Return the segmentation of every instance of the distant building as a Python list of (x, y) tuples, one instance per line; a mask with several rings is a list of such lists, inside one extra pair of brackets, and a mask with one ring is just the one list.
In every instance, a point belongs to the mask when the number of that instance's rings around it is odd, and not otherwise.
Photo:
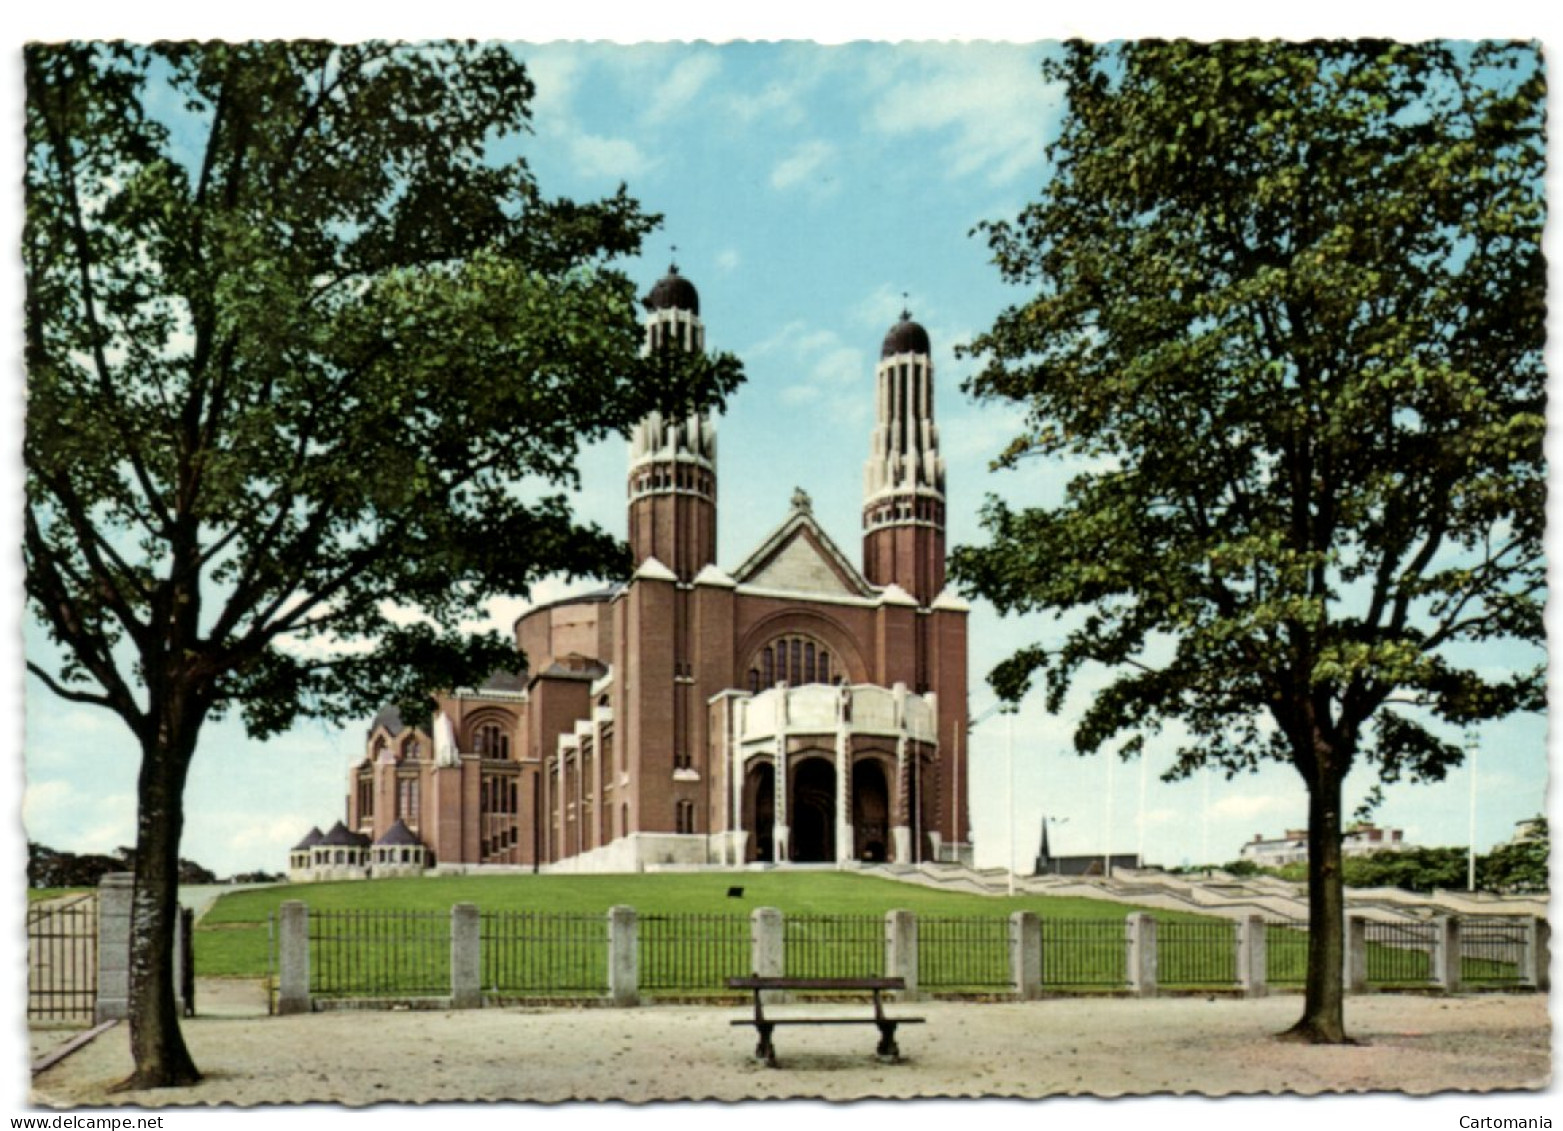
[(1038, 854), (1034, 862), (1033, 876), (1055, 875), (1066, 876), (1104, 876), (1110, 869), (1114, 871), (1121, 868), (1138, 869), (1143, 866), (1140, 855), (1131, 853), (1075, 855), (1054, 855), (1050, 849), (1047, 817), (1042, 818), (1041, 840)]
[[(1279, 867), (1289, 864), (1308, 861), (1308, 834), (1306, 829), (1288, 829), (1283, 837), (1266, 839), (1262, 834), (1256, 834), (1253, 840), (1242, 846), (1239, 857), (1263, 867)], [(1403, 839), (1403, 829), (1385, 829), (1369, 824), (1360, 824), (1348, 828), (1342, 838), (1343, 856), (1358, 856), (1384, 851), (1400, 851), (1407, 847)]]
[[(635, 571), (628, 582), (528, 610), (514, 625), (519, 671), (497, 673), (480, 687), (441, 693), (429, 719), (404, 719), (390, 707), (370, 724), (361, 759), (349, 771), (345, 818), (326, 834), (311, 833), (289, 855), (295, 880), (391, 874), (434, 867), (630, 871), (650, 866), (969, 860), (967, 732), (967, 605), (945, 585), (945, 465), (935, 424), (931, 349), (927, 332), (906, 313), (883, 340), (876, 371), (877, 411), (866, 464), (860, 567), (824, 532), (801, 489), (770, 536), (729, 573), (716, 566), (717, 480), (715, 422), (708, 412), (671, 420), (654, 413), (633, 429), (628, 472), (628, 539)], [(646, 343), (702, 351), (706, 338), (695, 287), (673, 267), (647, 297)], [(725, 484), (740, 506), (758, 484)], [(814, 452), (790, 452), (789, 469), (807, 468)]]

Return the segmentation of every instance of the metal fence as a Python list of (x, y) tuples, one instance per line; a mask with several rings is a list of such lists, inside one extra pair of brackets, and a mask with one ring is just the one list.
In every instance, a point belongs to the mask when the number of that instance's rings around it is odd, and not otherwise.
[(1122, 988), (1127, 982), (1127, 958), (1128, 938), (1124, 919), (1080, 920), (1050, 919), (1041, 920), (1042, 942), (1042, 983), (1044, 987)]
[(1365, 926), (1367, 981), (1371, 985), (1425, 985), (1433, 981), (1433, 956), (1439, 944), (1440, 925), (1430, 922), (1385, 922), (1367, 919)]
[(917, 920), (918, 942), (918, 983), (922, 989), (969, 990), (1009, 989), (1014, 984), (1009, 958), (1009, 922), (1006, 918), (983, 917), (943, 917), (919, 916)]
[(1513, 985), (1524, 981), (1524, 965), (1527, 954), (1531, 928), (1531, 921), (1507, 916), (1475, 916), (1462, 919), (1460, 933), (1460, 973), (1462, 982), (1473, 985)]
[(608, 925), (603, 915), (564, 913), (497, 912), (480, 914), (481, 986), (487, 992), (498, 995), (533, 993), (599, 994), (608, 991)]
[(377, 910), (329, 910), (311, 912), (308, 919), (310, 994), (324, 996), (411, 997), (444, 996), (450, 994), (450, 913)]
[(1306, 919), (1265, 919), (1266, 959), (1266, 983), (1274, 985), (1300, 985), (1306, 982), (1309, 940), (1309, 925)]
[(98, 961), (98, 898), (93, 894), (43, 902), (28, 908), (26, 921), (28, 948), (27, 1020), (84, 1024), (92, 1022), (96, 1006)]
[(883, 976), (885, 972), (886, 927), (883, 917), (872, 915), (856, 916), (787, 916), (784, 920), (785, 974), (796, 977), (840, 977)]
[(1227, 987), (1237, 983), (1237, 923), (1233, 921), (1169, 921), (1160, 922), (1157, 927), (1158, 979), (1161, 985), (1189, 987)]
[(639, 988), (651, 991), (705, 991), (726, 990), (726, 979), (751, 974), (751, 925), (747, 915), (689, 913), (668, 915), (643, 915), (638, 918)]

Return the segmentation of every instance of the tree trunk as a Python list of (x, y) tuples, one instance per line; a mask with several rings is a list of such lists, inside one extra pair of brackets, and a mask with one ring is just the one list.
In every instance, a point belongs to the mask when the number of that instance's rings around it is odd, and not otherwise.
[(179, 852), (183, 821), (183, 792), (199, 723), (183, 720), (161, 729), (157, 741), (144, 744), (138, 786), (138, 820), (131, 925), (129, 1020), (131, 1048), (135, 1067), (133, 1075), (119, 1085), (120, 1090), (189, 1086), (201, 1078), (184, 1041), (179, 1024), (174, 973), (175, 926), (178, 913)]
[(1344, 959), (1345, 955), (1344, 890), (1341, 860), (1343, 766), (1350, 762), (1331, 753), (1314, 753), (1316, 770), (1308, 781), (1309, 795), (1308, 861), (1309, 939), (1304, 1013), (1301, 1019), (1282, 1035), (1289, 1039), (1318, 1044), (1351, 1043), (1344, 1026)]

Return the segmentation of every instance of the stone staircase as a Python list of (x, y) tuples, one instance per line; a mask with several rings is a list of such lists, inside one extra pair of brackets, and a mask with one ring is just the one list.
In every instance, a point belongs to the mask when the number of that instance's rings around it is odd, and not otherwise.
[[(1241, 919), (1255, 914), (1270, 919), (1308, 919), (1306, 886), (1268, 876), (1236, 877), (1215, 869), (1198, 876), (1178, 875), (1150, 870), (1119, 869), (1112, 877), (1016, 876), (1012, 884), (1015, 894), (1080, 897), (1144, 907)], [(1390, 888), (1348, 889), (1346, 899), (1348, 911), (1381, 921), (1420, 921), (1443, 916), (1518, 915), (1547, 917), (1548, 905), (1544, 897), (1437, 891), (1430, 895)], [(1001, 868), (977, 869), (959, 864), (929, 863), (918, 865), (884, 865), (865, 870), (894, 880), (942, 890), (1001, 896), (1010, 894), (1010, 875)]]

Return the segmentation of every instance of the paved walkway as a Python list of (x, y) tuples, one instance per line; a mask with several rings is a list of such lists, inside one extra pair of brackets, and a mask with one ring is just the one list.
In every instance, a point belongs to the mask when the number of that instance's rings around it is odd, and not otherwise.
[(1272, 1037), (1298, 1017), (1301, 999), (1291, 995), (1251, 1001), (1194, 997), (1149, 1000), (1072, 998), (1032, 1003), (917, 1003), (892, 1007), (929, 1020), (900, 1034), (905, 1063), (882, 1065), (872, 1055), (875, 1033), (863, 1026), (779, 1030), (780, 1069), (770, 1070), (753, 1061), (753, 1031), (729, 1024), (747, 1011), (725, 1007), (652, 1006), (635, 1009), (490, 1009), (460, 1012), (337, 1012), (270, 1019), (217, 1014), (186, 1023), (187, 1040), (207, 1079), (192, 1089), (110, 1095), (109, 1088), (131, 1071), (125, 1026), (119, 1027), (36, 1078), (35, 1099), (49, 1105), (331, 1102), (352, 1105), (429, 1101), (618, 1099), (636, 1102), (698, 1098), (1020, 1096), (1195, 1094), (1201, 1095), (1389, 1091), (1415, 1093), (1543, 1088), (1551, 1074), (1550, 1031), (1546, 998), (1536, 995), (1447, 998), (1379, 995), (1351, 999), (1347, 1023), (1363, 1045), (1325, 1048), (1282, 1043)]

